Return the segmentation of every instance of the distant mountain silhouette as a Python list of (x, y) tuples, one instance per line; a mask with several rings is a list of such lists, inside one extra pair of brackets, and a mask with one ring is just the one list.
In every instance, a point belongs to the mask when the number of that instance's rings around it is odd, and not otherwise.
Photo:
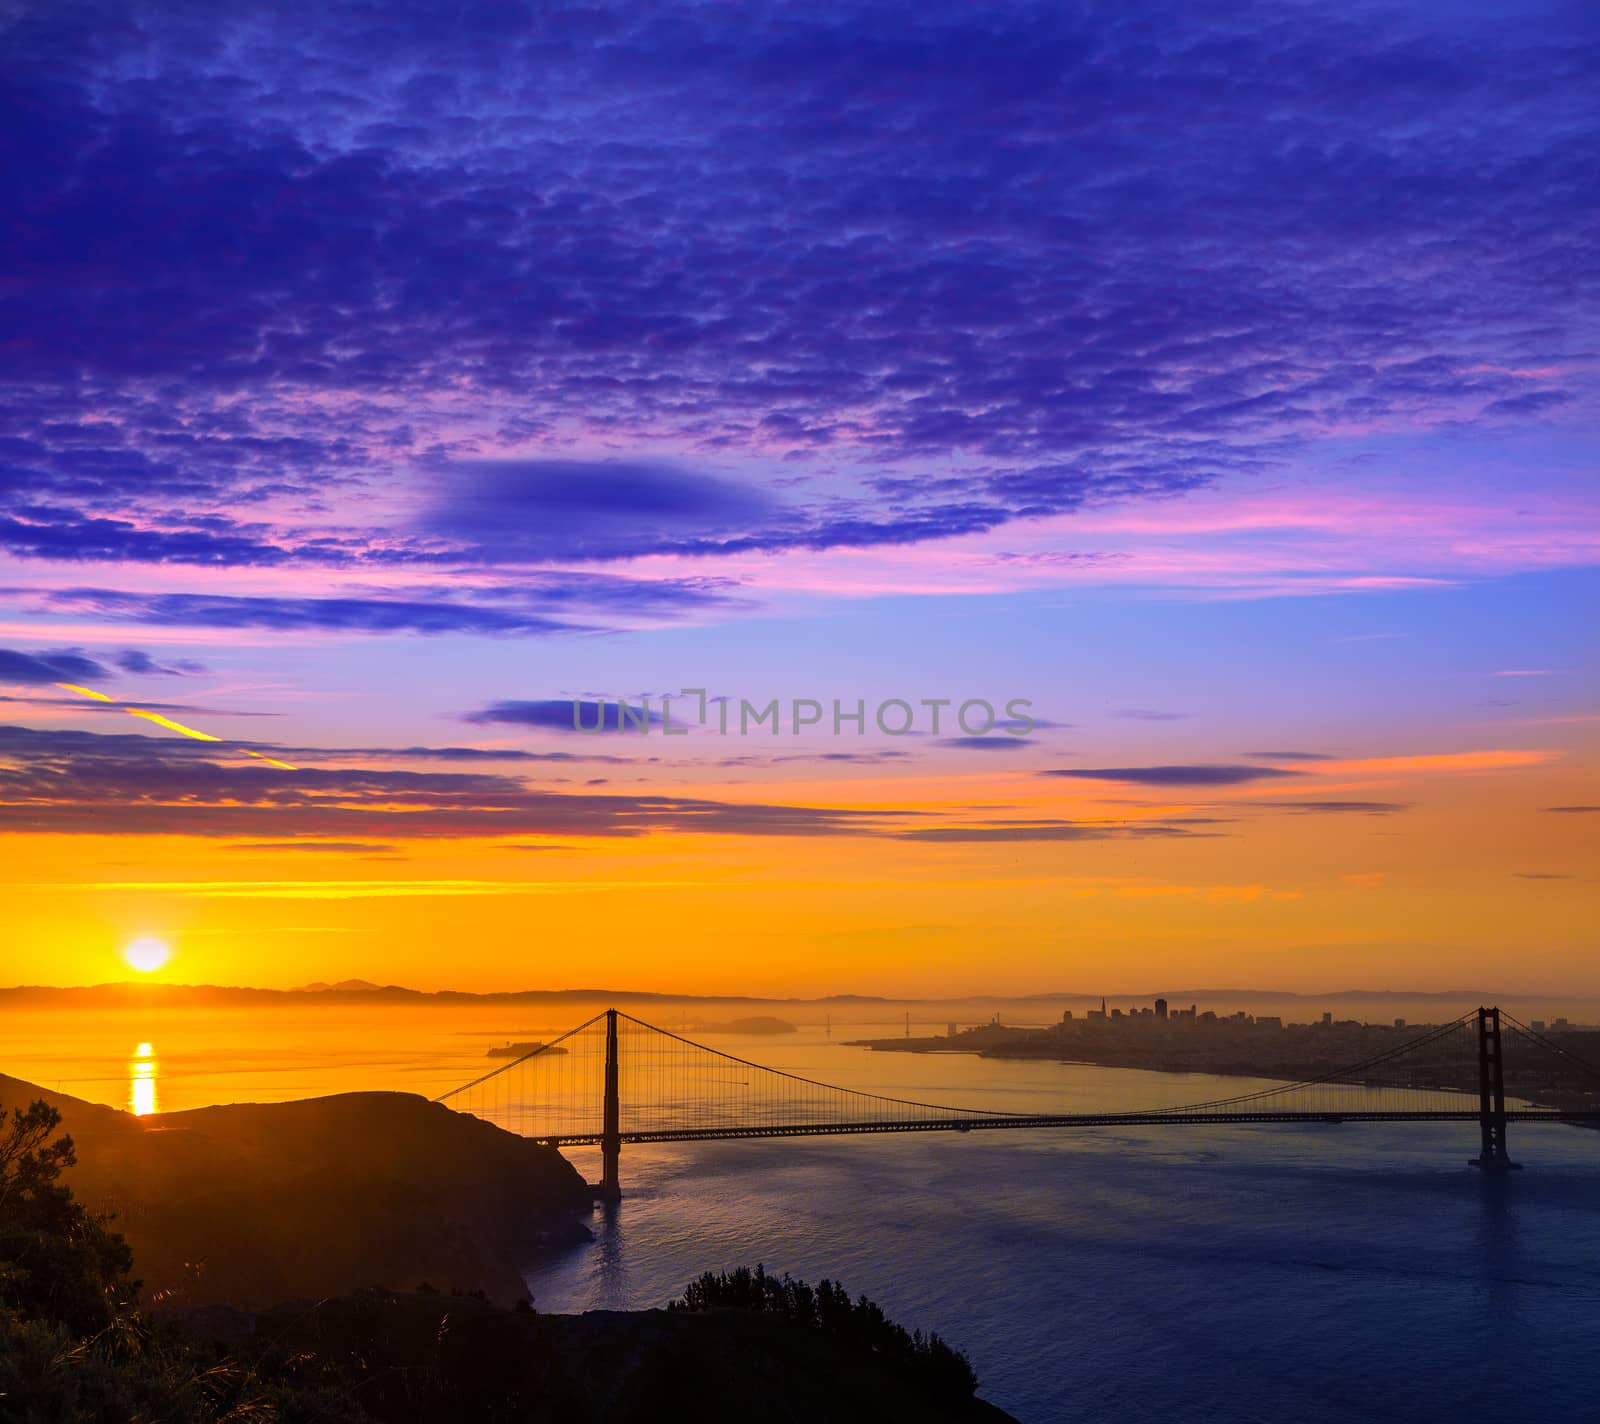
[[(355, 978), (333, 982), (317, 981), (289, 989), (133, 981), (62, 987), (27, 985), (0, 988), (0, 1006), (120, 1007), (253, 1006), (291, 1004), (308, 998), (429, 1006), (605, 1004), (626, 1005), (827, 1006), (1026, 1004), (1098, 1003), (1103, 991), (1078, 989), (1041, 993), (955, 995), (935, 997), (840, 994), (811, 997), (676, 993), (609, 988), (529, 989), (477, 992), (447, 989), (425, 990)], [(1485, 989), (1413, 990), (1348, 989), (1324, 992), (1250, 988), (1191, 988), (1171, 990), (1104, 993), (1113, 1004), (1148, 1003), (1159, 996), (1174, 1004), (1203, 1000), (1215, 1006), (1224, 1000), (1235, 1006), (1262, 1001), (1306, 1001), (1320, 1004), (1378, 1002), (1402, 1000), (1474, 1003), (1559, 1002), (1568, 1004), (1600, 1002), (1598, 997), (1580, 994), (1519, 994)]]

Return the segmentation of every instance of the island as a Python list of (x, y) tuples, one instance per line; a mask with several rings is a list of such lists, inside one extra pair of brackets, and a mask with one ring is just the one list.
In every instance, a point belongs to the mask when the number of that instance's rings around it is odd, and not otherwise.
[(522, 1058), (538, 1052), (548, 1056), (565, 1055), (568, 1050), (558, 1045), (547, 1045), (538, 1041), (517, 1041), (490, 1048), (486, 1056), (492, 1058)]
[(799, 1030), (794, 1024), (773, 1016), (752, 1016), (721, 1022), (697, 1023), (694, 1027), (694, 1032), (708, 1034), (731, 1034), (757, 1036), (773, 1036), (794, 1033)]

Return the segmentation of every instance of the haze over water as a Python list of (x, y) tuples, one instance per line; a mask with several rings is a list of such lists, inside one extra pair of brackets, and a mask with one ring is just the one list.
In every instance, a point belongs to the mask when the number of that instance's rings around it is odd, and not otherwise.
[[(1438, 1419), (1471, 1407), (1536, 1420), (1582, 1417), (1597, 1384), (1591, 1349), (1600, 1308), (1600, 1136), (1562, 1127), (1512, 1127), (1511, 1148), (1527, 1169), (1495, 1184), (1466, 1166), (1477, 1145), (1471, 1125), (1423, 1124), (939, 1134), (624, 1148), (621, 1206), (594, 1210), (595, 1241), (532, 1267), (528, 1285), (542, 1311), (659, 1307), (700, 1271), (757, 1262), (813, 1281), (827, 1275), (873, 1297), (897, 1319), (944, 1334), (973, 1358), (985, 1396), (1028, 1422), (1107, 1418), (1150, 1421)], [(438, 1092), (486, 1068), (486, 1046), (507, 1037), (553, 1035), (587, 1013), (496, 1008), (416, 1014), (348, 1009), (276, 1014), (38, 1015), (8, 1026), (11, 1072), (124, 1108), (152, 1077), (160, 1109), (358, 1089)], [(777, 1038), (709, 1037), (719, 1049), (846, 1086), (935, 1101), (1020, 1111), (1141, 1107), (1226, 1096), (1254, 1080), (942, 1055), (875, 1054), (837, 1041), (894, 1027), (836, 1020), (832, 1042), (817, 1027)], [(590, 1179), (599, 1175), (595, 1152), (568, 1153)]]

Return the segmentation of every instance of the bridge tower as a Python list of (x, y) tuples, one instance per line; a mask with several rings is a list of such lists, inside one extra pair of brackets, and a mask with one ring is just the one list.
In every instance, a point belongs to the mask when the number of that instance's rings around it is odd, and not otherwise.
[(604, 1078), (603, 1118), (601, 1139), (602, 1173), (599, 1195), (603, 1201), (620, 1200), (619, 1163), (621, 1143), (620, 1126), (618, 1034), (617, 1009), (606, 1010), (606, 1050)]
[(1506, 1143), (1506, 1118), (1500, 1013), (1498, 1007), (1488, 1008), (1480, 1007), (1478, 1016), (1479, 1113), (1481, 1134), (1481, 1154), (1470, 1164), (1488, 1172), (1498, 1172), (1515, 1169), (1518, 1165), (1509, 1159)]

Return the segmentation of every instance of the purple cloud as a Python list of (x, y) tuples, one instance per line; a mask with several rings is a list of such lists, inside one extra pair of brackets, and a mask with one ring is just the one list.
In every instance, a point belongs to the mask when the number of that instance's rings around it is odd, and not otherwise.
[[(917, 543), (1120, 500), (1167, 500), (1232, 475), (1269, 471), (1328, 428), (1576, 422), (1594, 394), (1580, 218), (1600, 128), (1592, 101), (1594, 37), (1578, 7), (1338, 13), (1243, 0), (1223, 14), (1162, 0), (1103, 15), (1062, 6), (932, 3), (911, 28), (882, 7), (772, 4), (753, 16), (705, 6), (667, 20), (643, 6), (554, 4), (521, 11), (300, 0), (231, 12), (114, 0), (32, 7), (8, 28), (0, 155), (8, 176), (0, 364), (0, 548), (19, 558), (263, 567), (416, 565)], [(368, 527), (354, 492), (456, 479)], [(572, 457), (574, 431), (590, 451), (674, 450), (687, 474), (642, 456)]]
[(1190, 839), (1211, 834), (1194, 832), (1179, 824), (1108, 825), (1094, 822), (1038, 821), (1034, 822), (994, 822), (974, 825), (921, 828), (898, 832), (896, 839), (929, 843), (951, 843), (1125, 841), (1142, 841), (1164, 839)]
[(140, 676), (194, 676), (207, 674), (208, 670), (204, 664), (192, 659), (177, 659), (168, 664), (158, 663), (143, 651), (129, 649), (116, 656), (116, 664), (123, 672)]
[(544, 460), (461, 462), (444, 471), (441, 493), (420, 522), (423, 532), (449, 540), (471, 558), (487, 562), (537, 562), (553, 559), (616, 559), (682, 545), (704, 546), (773, 521), (777, 507), (769, 495), (690, 470), (637, 462), (591, 462)]
[[(502, 700), (463, 715), (461, 720), (472, 725), (511, 725), (551, 731), (586, 734), (602, 730), (614, 734), (619, 730), (619, 699), (586, 697), (582, 698), (532, 700)], [(659, 727), (661, 719), (658, 711), (651, 709), (646, 715), (639, 698), (625, 699), (630, 708), (627, 730), (640, 730), (637, 718), (646, 717), (650, 725)]]
[(109, 670), (77, 649), (64, 649), (35, 654), (0, 648), (0, 685), (50, 685), (60, 682), (81, 682), (110, 676)]
[(1186, 765), (1069, 769), (1050, 769), (1037, 773), (1044, 776), (1118, 782), (1155, 786), (1228, 786), (1266, 779), (1296, 776), (1302, 773), (1277, 768), (1241, 765), (1192, 764)]
[(636, 579), (568, 572), (519, 580), (516, 588), (468, 588), (426, 597), (301, 597), (270, 595), (160, 594), (87, 587), (32, 593), (22, 588), (0, 589), (0, 595), (20, 596), (50, 612), (86, 612), (128, 623), (220, 629), (257, 627), (283, 631), (310, 630), (372, 634), (405, 633), (516, 636), (560, 634), (626, 624), (638, 616), (662, 619), (731, 602), (726, 579)]

